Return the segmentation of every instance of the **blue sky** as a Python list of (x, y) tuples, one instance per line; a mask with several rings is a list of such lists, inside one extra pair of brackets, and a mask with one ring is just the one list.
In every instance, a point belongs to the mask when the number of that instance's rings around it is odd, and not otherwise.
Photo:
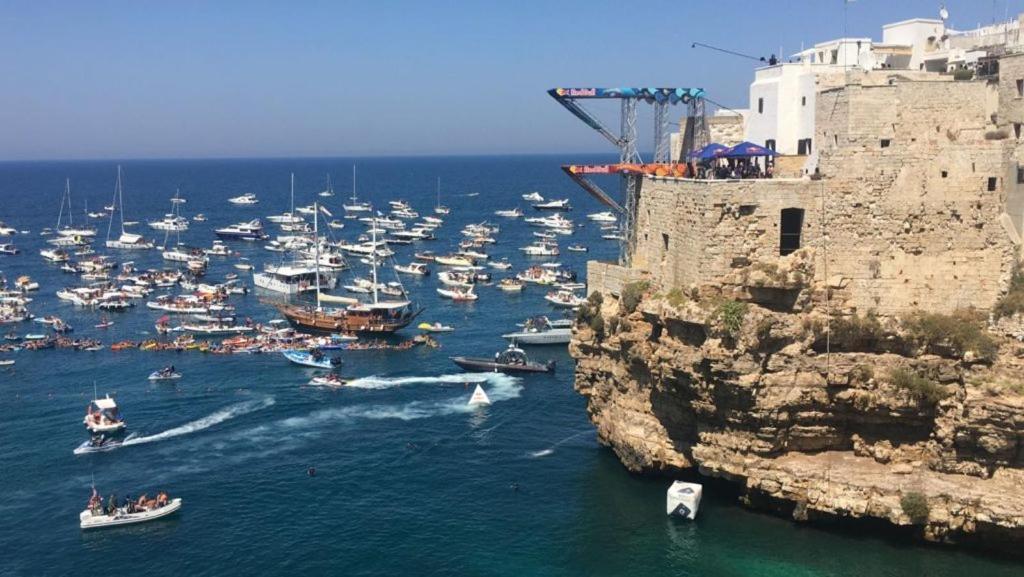
[[(557, 86), (701, 86), (716, 101), (743, 108), (754, 62), (689, 47), (694, 40), (749, 53), (796, 52), (802, 46), (842, 35), (843, 0), (612, 2), (602, 0), (470, 1), (196, 2), (1, 0), (0, 13), (0, 160), (40, 159), (535, 153), (608, 151), (608, 145), (549, 99), (544, 90)], [(880, 37), (882, 24), (916, 16), (935, 17), (941, 0), (858, 0), (847, 7), (849, 35)], [(954, 27), (967, 28), (1024, 11), (1024, 0), (945, 0)]]

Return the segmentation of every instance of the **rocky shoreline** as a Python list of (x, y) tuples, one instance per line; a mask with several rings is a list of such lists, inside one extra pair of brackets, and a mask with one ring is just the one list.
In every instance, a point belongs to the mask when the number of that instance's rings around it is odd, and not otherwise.
[(849, 289), (842, 277), (814, 282), (813, 253), (804, 249), (770, 267), (742, 266), (718, 283), (664, 291), (640, 281), (624, 287), (619, 295), (594, 293), (579, 315), (570, 350), (577, 362), (575, 388), (588, 399), (588, 410), (601, 441), (611, 447), (626, 467), (633, 472), (667, 474), (695, 468), (702, 475), (723, 479), (739, 488), (744, 504), (786, 514), (799, 521), (843, 518), (884, 520), (934, 542), (970, 544), (1013, 551), (1024, 539), (1024, 391), (1016, 384), (1024, 364), (1024, 348), (1018, 340), (974, 330), (970, 314), (880, 319), (845, 306)]

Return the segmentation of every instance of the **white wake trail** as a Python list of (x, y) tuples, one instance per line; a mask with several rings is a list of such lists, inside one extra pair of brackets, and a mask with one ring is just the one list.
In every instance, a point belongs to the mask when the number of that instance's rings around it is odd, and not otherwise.
[(236, 417), (266, 408), (275, 404), (274, 397), (269, 397), (259, 400), (247, 401), (226, 407), (207, 416), (171, 429), (153, 435), (128, 439), (121, 446), (136, 445), (160, 441), (179, 436), (185, 435), (211, 427)]

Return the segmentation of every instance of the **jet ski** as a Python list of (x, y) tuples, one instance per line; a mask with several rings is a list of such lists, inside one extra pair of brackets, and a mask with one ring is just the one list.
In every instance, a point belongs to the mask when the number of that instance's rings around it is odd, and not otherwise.
[(124, 442), (135, 437), (135, 432), (123, 438), (113, 437), (101, 434), (94, 435), (89, 439), (73, 450), (73, 454), (77, 455), (109, 451), (122, 446)]
[(181, 378), (182, 374), (175, 371), (174, 366), (169, 366), (154, 372), (149, 375), (148, 380), (153, 381), (175, 380)]

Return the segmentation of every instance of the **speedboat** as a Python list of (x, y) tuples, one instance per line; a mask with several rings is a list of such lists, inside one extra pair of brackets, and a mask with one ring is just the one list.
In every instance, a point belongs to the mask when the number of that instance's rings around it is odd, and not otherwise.
[(268, 238), (263, 229), (260, 219), (254, 219), (248, 222), (234, 224), (226, 227), (215, 229), (215, 234), (219, 237), (226, 239), (251, 240), (262, 240)]
[(255, 194), (250, 193), (228, 199), (228, 202), (237, 205), (253, 205), (258, 204), (259, 200), (257, 198)]
[(532, 202), (544, 202), (544, 197), (535, 191), (530, 193), (521, 195), (523, 199)]
[(15, 247), (15, 245), (9, 243), (0, 244), (0, 254), (15, 255), (19, 254), (19, 249)]
[(525, 352), (517, 347), (512, 342), (506, 350), (495, 355), (493, 359), (461, 356), (449, 357), (452, 361), (464, 370), (473, 371), (499, 372), (508, 373), (552, 373), (555, 369), (555, 362), (539, 363), (530, 361)]
[(524, 323), (520, 331), (501, 335), (503, 338), (526, 345), (561, 345), (570, 343), (572, 333), (571, 328), (572, 320), (562, 320), (550, 321), (547, 317), (541, 316), (529, 319)]
[(329, 357), (315, 348), (311, 351), (296, 351), (290, 350), (282, 351), (282, 355), (291, 362), (303, 366), (325, 369), (333, 369), (340, 366), (342, 362), (339, 357)]
[(137, 436), (133, 433), (123, 438), (98, 434), (93, 435), (89, 440), (84, 442), (73, 450), (73, 454), (77, 455), (109, 451), (122, 446), (124, 442), (134, 438)]
[(586, 302), (586, 299), (577, 295), (573, 292), (569, 290), (560, 290), (556, 291), (550, 292), (543, 298), (556, 307), (563, 307), (574, 308), (579, 306)]
[(505, 278), (498, 282), (498, 289), (508, 292), (521, 292), (526, 284), (516, 278)]
[(523, 216), (523, 211), (517, 207), (517, 208), (509, 210), (498, 210), (493, 213), (497, 216), (509, 218), (517, 218)]
[(472, 287), (466, 288), (454, 288), (437, 288), (436, 290), (438, 294), (454, 301), (476, 301), (479, 297), (473, 291)]
[(560, 200), (552, 200), (545, 202), (539, 202), (532, 205), (536, 210), (570, 210), (571, 208), (568, 199), (562, 199)]
[(94, 492), (94, 497), (89, 504), (93, 505), (80, 513), (80, 527), (84, 530), (110, 527), (147, 522), (171, 515), (179, 510), (182, 505), (182, 498), (174, 498), (161, 505), (154, 504), (148, 507), (118, 507), (111, 511), (104, 510), (101, 499)]
[(108, 395), (103, 398), (93, 399), (87, 409), (87, 412), (83, 420), (85, 426), (90, 432), (103, 434), (116, 432), (124, 429), (126, 425), (124, 418), (120, 413), (117, 405), (114, 399)]
[(348, 380), (344, 379), (336, 374), (330, 373), (326, 375), (313, 377), (308, 383), (308, 385), (315, 386), (338, 387), (343, 386), (348, 383)]
[(396, 272), (420, 276), (424, 276), (429, 275), (429, 270), (426, 265), (420, 262), (413, 262), (408, 265), (395, 265), (394, 268)]
[(155, 371), (149, 375), (148, 380), (155, 381), (176, 380), (182, 378), (182, 374), (174, 371), (172, 367), (166, 367), (166, 368)]
[(11, 236), (17, 234), (17, 229), (6, 225), (0, 220), (0, 236)]
[(567, 247), (567, 250), (574, 252), (588, 252), (588, 247), (577, 244), (574, 244)]
[(617, 221), (616, 217), (613, 213), (609, 211), (594, 213), (587, 215), (587, 218), (592, 221), (599, 222), (613, 223)]

